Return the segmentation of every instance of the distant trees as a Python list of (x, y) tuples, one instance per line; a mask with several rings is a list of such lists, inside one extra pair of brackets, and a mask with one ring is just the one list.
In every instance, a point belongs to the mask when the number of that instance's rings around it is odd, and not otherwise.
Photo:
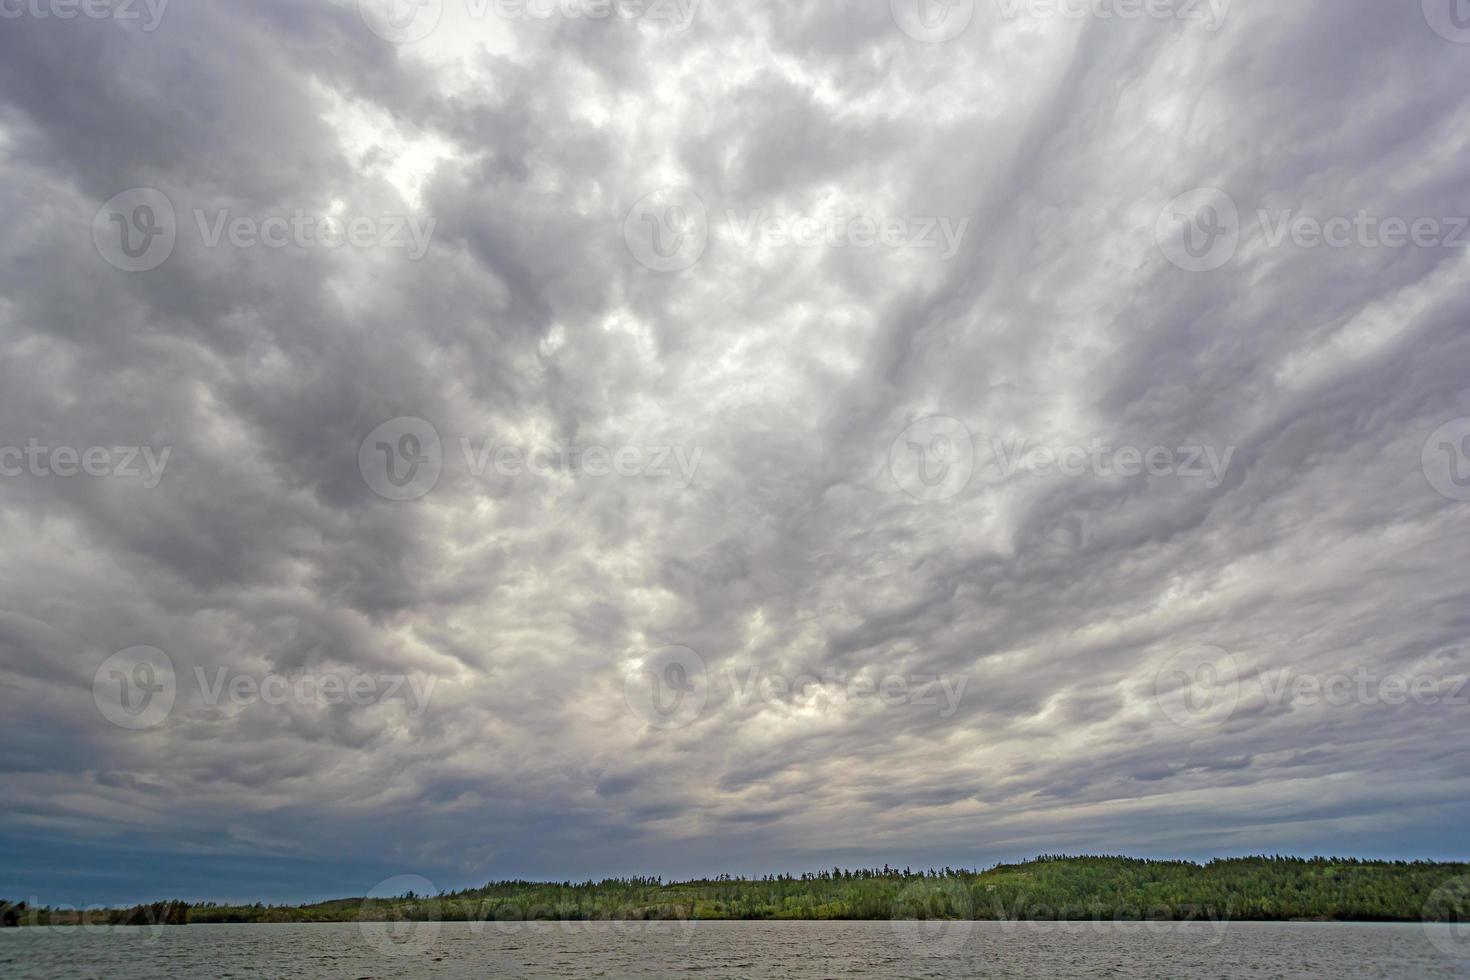
[(0, 923), (5, 926), (24, 925), (55, 926), (125, 926), (186, 925), (190, 920), (190, 905), (179, 901), (158, 902), (125, 908), (92, 907), (83, 909), (68, 907), (49, 908), (37, 906), (28, 910), (25, 902), (13, 905), (0, 900)]
[(179, 901), (168, 901), (136, 906), (132, 908), (114, 912), (109, 918), (109, 924), (122, 926), (165, 925), (171, 926), (188, 924), (190, 905)]
[[(447, 920), (512, 921), (611, 919), (856, 919), (921, 918), (1142, 920), (1147, 919), (1319, 919), (1415, 921), (1425, 914), (1427, 898), (1446, 880), (1470, 871), (1467, 865), (1365, 862), (1346, 859), (1249, 858), (1208, 863), (1045, 855), (1034, 861), (977, 872), (957, 869), (841, 869), (747, 879), (722, 874), (707, 880), (671, 883), (642, 878), (575, 883), (492, 882), (481, 888), (442, 894), (433, 903), (337, 909), (348, 916), (439, 917)], [(303, 917), (328, 910), (299, 910)]]
[[(457, 892), (378, 899), (349, 899), (298, 907), (236, 906), (164, 902), (105, 912), (100, 921), (129, 925), (241, 922), (347, 922), (363, 920), (534, 921), (740, 919), (938, 919), (1118, 921), (1211, 919), (1216, 920), (1470, 921), (1470, 888), (1445, 888), (1456, 881), (1470, 881), (1470, 865), (1421, 862), (1368, 862), (1351, 859), (1265, 857), (1221, 860), (1202, 865), (1189, 862), (1045, 855), (1023, 864), (1000, 864), (983, 872), (960, 869), (831, 869), (813, 873), (767, 875), (754, 880), (722, 874), (712, 879), (681, 882), (642, 877), (554, 883), (503, 881)], [(0, 920), (21, 922), (24, 905), (0, 904)]]

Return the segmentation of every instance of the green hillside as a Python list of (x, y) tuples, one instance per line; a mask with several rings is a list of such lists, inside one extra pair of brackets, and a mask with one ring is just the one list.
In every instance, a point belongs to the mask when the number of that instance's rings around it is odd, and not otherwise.
[[(1178, 920), (1470, 921), (1470, 865), (1422, 862), (1378, 862), (1349, 859), (1243, 858), (1196, 863), (1108, 857), (1045, 856), (1033, 861), (985, 870), (834, 869), (812, 874), (673, 882), (638, 878), (579, 883), (494, 882), (480, 888), (429, 896), (410, 894), (390, 899), (352, 898), (305, 906), (242, 906), (171, 903), (89, 913), (85, 921), (122, 924), (280, 922), (338, 922), (363, 920), (540, 921), (683, 919), (789, 919)], [(20, 925), (79, 922), (78, 913), (33, 908), (22, 913)]]

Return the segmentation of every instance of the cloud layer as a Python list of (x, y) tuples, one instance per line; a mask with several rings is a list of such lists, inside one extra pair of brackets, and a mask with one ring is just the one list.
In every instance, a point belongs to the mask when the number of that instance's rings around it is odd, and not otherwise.
[[(455, 0), (418, 9), (300, 0), (176, 2), (138, 16), (59, 19), (33, 4), (0, 25), (0, 344), (0, 535), (0, 726), (9, 749), (0, 768), (1, 890), (56, 901), (271, 897), (350, 892), (407, 871), (448, 886), (492, 877), (773, 871), (867, 862), (962, 864), (1061, 849), (1197, 856), (1270, 850), (1463, 857), (1467, 648), (1470, 454), (1466, 262), (1469, 43), (1432, 3), (1175, 4), (1164, 17), (1101, 16), (1117, 6), (823, 2), (662, 4), (602, 17)], [(140, 646), (166, 653), (172, 706), (134, 729), (107, 718), (108, 657)], [(343, 678), (344, 695), (265, 693), (265, 679)], [(1282, 684), (1367, 677), (1342, 698)], [(119, 683), (165, 682), (126, 661)], [(374, 687), (412, 677), (423, 697)], [(1383, 686), (1431, 678), (1404, 700)]]

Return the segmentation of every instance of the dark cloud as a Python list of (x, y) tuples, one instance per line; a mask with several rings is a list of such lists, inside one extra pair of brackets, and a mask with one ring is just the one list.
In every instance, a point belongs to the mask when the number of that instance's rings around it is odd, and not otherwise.
[[(0, 476), (0, 727), (11, 750), (0, 770), (1, 888), (56, 901), (284, 897), (368, 890), (378, 878), (412, 870), (447, 886), (492, 876), (769, 871), (863, 862), (955, 865), (1059, 849), (1192, 855), (1295, 850), (1443, 856), (1452, 850), (1470, 776), (1456, 747), (1468, 708), (1456, 703), (1317, 702), (1273, 685), (1365, 671), (1453, 680), (1467, 669), (1464, 567), (1470, 506), (1435, 491), (1421, 460), (1431, 432), (1470, 413), (1463, 248), (1275, 246), (1257, 212), (1450, 218), (1467, 208), (1462, 79), (1470, 49), (1432, 32), (1415, 8), (1359, 0), (1287, 11), (1238, 1), (1223, 26), (1006, 18), (983, 3), (960, 38), (932, 45), (904, 35), (880, 3), (705, 4), (687, 31), (652, 22), (476, 21), (457, 3), (427, 41), (397, 46), (374, 36), (348, 2), (172, 3), (155, 32), (115, 21), (8, 19), (1, 35), (0, 446), (169, 447), (161, 477)], [(199, 223), (223, 211), (255, 220), (295, 214), (435, 219), (421, 259), (388, 247), (208, 247)], [(93, 247), (92, 217), (109, 197), (137, 186), (160, 190), (177, 210), (178, 245), (158, 269), (122, 273)], [(968, 219), (951, 258), (923, 248), (761, 244), (754, 219)], [(102, 661), (135, 645), (166, 650), (178, 675), (178, 699), (163, 723), (135, 732), (108, 723), (92, 692)], [(1202, 186), (1224, 189), (1242, 216), (1238, 249), (1219, 269), (1193, 273), (1168, 261), (1155, 226), (1169, 199)], [(660, 187), (688, 187), (708, 213), (708, 248), (686, 271), (653, 272), (623, 236), (630, 208)], [(1012, 467), (1013, 448), (1090, 446), (1229, 450), (1217, 480)], [(427, 420), (443, 441), (438, 482), (421, 500), (385, 500), (358, 467), (365, 436), (404, 415)], [(933, 415), (960, 419), (974, 436), (974, 475), (942, 500), (907, 493), (892, 462), (908, 426)], [(1240, 703), (1216, 724), (1183, 726), (1162, 710), (1155, 679), (1176, 653), (1206, 644), (1240, 666)], [(238, 703), (207, 691), (228, 677), (412, 676), (425, 703)], [(623, 681), (664, 646), (688, 647), (703, 661), (704, 709), (668, 731), (651, 726)], [(606, 472), (566, 448), (637, 451), (636, 473)], [(854, 697), (854, 681), (910, 683), (895, 705)], [(533, 453), (518, 469), (497, 463), (505, 445)], [(923, 677), (965, 682), (951, 704)]]

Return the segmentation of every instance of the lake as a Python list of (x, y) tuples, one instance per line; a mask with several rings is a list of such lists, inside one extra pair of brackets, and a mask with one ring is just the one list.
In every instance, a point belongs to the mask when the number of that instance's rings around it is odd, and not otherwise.
[(1470, 977), (1470, 934), (1450, 926), (1265, 923), (1132, 923), (684, 922), (668, 923), (464, 924), (198, 925), (185, 927), (120, 929), (45, 928), (0, 930), (0, 976), (8, 978), (305, 978), (448, 978), (695, 977), (711, 980), (758, 978), (1094, 978), (1331, 978), (1370, 977), (1382, 980)]

